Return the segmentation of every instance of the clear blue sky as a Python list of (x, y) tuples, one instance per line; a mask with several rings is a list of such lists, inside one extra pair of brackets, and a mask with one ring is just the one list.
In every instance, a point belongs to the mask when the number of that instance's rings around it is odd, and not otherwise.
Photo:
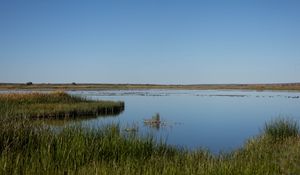
[(300, 82), (300, 0), (222, 0), (218, 1), (212, 0), (202, 1), (180, 0), (138, 0), (134, 1), (126, 0), (113, 1), (71, 0), (66, 1), (60, 0), (0, 0), (0, 82), (17, 82), (68, 83), (72, 82), (85, 83), (149, 83), (178, 84), (221, 83), (265, 83), (288, 82)]

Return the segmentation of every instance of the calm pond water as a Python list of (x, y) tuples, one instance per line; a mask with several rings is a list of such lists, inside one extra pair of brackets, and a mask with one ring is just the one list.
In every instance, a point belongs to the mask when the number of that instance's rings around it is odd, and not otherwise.
[[(202, 147), (208, 149), (214, 153), (221, 151), (229, 151), (242, 146), (246, 140), (259, 134), (263, 127), (265, 122), (277, 117), (288, 117), (300, 121), (300, 92), (289, 92), (267, 91), (262, 92), (252, 91), (212, 90), (143, 90), (139, 91), (70, 91), (69, 94), (80, 95), (92, 99), (125, 101), (125, 108), (124, 112), (117, 116), (111, 117), (100, 117), (81, 121), (79, 122), (88, 127), (98, 127), (106, 123), (118, 122), (123, 129), (134, 126), (138, 127), (139, 133), (144, 134), (150, 133), (170, 144), (191, 149)], [(159, 115), (164, 124), (156, 126), (146, 125), (143, 119), (149, 119), (157, 113), (161, 114)]]
[[(54, 125), (66, 125), (81, 124), (86, 127), (97, 128), (107, 123), (119, 123), (122, 129), (137, 127), (140, 135), (151, 134), (157, 138), (165, 141), (170, 144), (191, 149), (202, 148), (206, 148), (215, 153), (222, 151), (229, 151), (241, 147), (247, 139), (257, 136), (261, 131), (266, 121), (279, 117), (288, 117), (300, 121), (300, 92), (265, 91), (261, 92), (253, 91), (219, 90), (130, 90), (126, 91), (69, 91), (68, 93), (75, 95), (83, 96), (90, 99), (125, 101), (125, 110), (119, 116), (114, 116), (98, 117), (67, 122), (62, 121), (58, 122), (53, 122)], [(158, 112), (164, 125), (151, 126), (144, 123), (144, 119), (149, 119)], [(10, 91), (3, 92), (2, 93), (12, 92)]]

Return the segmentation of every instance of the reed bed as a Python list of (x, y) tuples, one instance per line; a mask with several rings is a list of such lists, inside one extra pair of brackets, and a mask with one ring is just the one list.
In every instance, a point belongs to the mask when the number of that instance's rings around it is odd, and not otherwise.
[(118, 114), (124, 110), (124, 102), (100, 101), (94, 101), (83, 98), (84, 97), (72, 96), (63, 92), (54, 92), (52, 93), (36, 93), (22, 94), (18, 93), (10, 94), (0, 94), (0, 113), (2, 116), (36, 118), (58, 118), (71, 117), (86, 116), (107, 115), (111, 115)]
[(277, 118), (265, 124), (264, 131), (266, 135), (273, 138), (274, 139), (278, 139), (280, 140), (289, 137), (297, 137), (299, 134), (299, 126), (298, 122), (293, 120), (294, 119), (286, 118)]
[(163, 142), (156, 142), (153, 137), (145, 137), (141, 138), (127, 133), (123, 133), (118, 124), (113, 124), (101, 127), (100, 129), (87, 129), (80, 126), (69, 127), (64, 129), (58, 133), (53, 133), (49, 129), (33, 123), (27, 120), (1, 118), (0, 125), (0, 174), (123, 174), (213, 174), (263, 174), (300, 174), (300, 141), (298, 137), (286, 137), (281, 140), (275, 140), (271, 137), (267, 137), (263, 132), (261, 136), (248, 140), (243, 147), (232, 152), (215, 155), (206, 150), (200, 149), (195, 151), (191, 151), (167, 145)]

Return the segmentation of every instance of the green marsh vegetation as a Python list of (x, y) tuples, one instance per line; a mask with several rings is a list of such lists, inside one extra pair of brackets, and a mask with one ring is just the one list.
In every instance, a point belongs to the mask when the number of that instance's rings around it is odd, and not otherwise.
[(51, 129), (33, 122), (27, 117), (14, 117), (13, 109), (16, 109), (14, 105), (20, 106), (31, 104), (54, 104), (61, 103), (65, 104), (82, 103), (84, 99), (77, 97), (72, 97), (65, 94), (55, 94), (55, 98), (46, 95), (41, 96), (34, 94), (31, 94), (22, 96), (23, 101), (16, 97), (16, 95), (8, 95), (10, 100), (6, 99), (5, 104), (1, 100), (0, 135), (0, 174), (123, 174), (218, 174), (290, 174), (300, 174), (300, 149), (299, 128), (296, 121), (291, 120), (279, 119), (266, 123), (263, 132), (258, 136), (250, 139), (239, 149), (229, 152), (215, 155), (204, 149), (193, 150), (189, 150), (168, 145), (163, 142), (157, 142), (154, 137), (149, 136), (141, 137), (127, 132), (123, 132), (118, 124), (112, 124), (96, 129), (88, 129), (81, 126), (74, 126), (65, 128), (58, 132), (52, 132)]
[(272, 137), (273, 139), (282, 140), (289, 137), (297, 137), (299, 134), (299, 125), (297, 122), (292, 119), (288, 118), (277, 118), (274, 120), (270, 121), (270, 122), (265, 124), (264, 131), (265, 135), (269, 137)]
[(86, 116), (109, 115), (118, 114), (124, 110), (124, 102), (98, 101), (94, 101), (90, 100), (80, 97), (76, 96), (72, 96), (66, 93), (62, 92), (53, 92), (51, 93), (28, 93), (22, 94), (18, 93), (8, 94), (0, 94), (0, 114), (3, 116), (24, 117), (31, 118), (62, 118), (71, 117)]
[(203, 149), (192, 151), (167, 145), (162, 142), (156, 142), (153, 137), (139, 137), (123, 133), (119, 125), (113, 124), (96, 129), (87, 129), (80, 126), (76, 126), (65, 128), (60, 133), (54, 133), (50, 129), (34, 124), (28, 120), (13, 119), (1, 118), (0, 127), (0, 174), (250, 174), (299, 174), (300, 170), (300, 141), (298, 136), (289, 135), (279, 140), (269, 137), (263, 132), (261, 136), (248, 140), (242, 148), (228, 153), (222, 153), (215, 155)]

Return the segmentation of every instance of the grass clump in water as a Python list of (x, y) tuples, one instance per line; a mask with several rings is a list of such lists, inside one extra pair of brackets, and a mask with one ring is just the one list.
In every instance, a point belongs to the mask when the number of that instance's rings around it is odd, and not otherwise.
[(265, 135), (270, 137), (276, 140), (281, 140), (290, 137), (297, 137), (299, 134), (299, 125), (297, 121), (291, 119), (281, 118), (277, 118), (265, 124), (264, 131)]

